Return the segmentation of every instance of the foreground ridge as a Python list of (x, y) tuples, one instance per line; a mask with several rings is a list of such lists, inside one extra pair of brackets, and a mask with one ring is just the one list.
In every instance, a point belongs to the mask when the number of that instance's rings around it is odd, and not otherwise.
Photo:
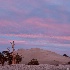
[(70, 70), (70, 65), (60, 65), (58, 66), (46, 64), (35, 65), (31, 65), (19, 64), (14, 64), (10, 65), (0, 66), (0, 70)]

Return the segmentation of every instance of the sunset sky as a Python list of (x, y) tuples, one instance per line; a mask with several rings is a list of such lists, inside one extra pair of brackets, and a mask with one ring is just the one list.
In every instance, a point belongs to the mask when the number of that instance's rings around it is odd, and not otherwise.
[(6, 48), (10, 47), (11, 50), (11, 46), (10, 42), (15, 41), (15, 49), (24, 48), (24, 49), (35, 48), (40, 48), (50, 50), (60, 54), (64, 54), (65, 53), (69, 55), (70, 55), (70, 0), (0, 0), (0, 51), (5, 50), (6, 50)]

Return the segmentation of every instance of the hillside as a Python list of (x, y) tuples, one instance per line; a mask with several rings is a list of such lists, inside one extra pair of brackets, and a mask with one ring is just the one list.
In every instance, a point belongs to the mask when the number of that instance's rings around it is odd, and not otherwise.
[(65, 57), (54, 52), (48, 51), (49, 50), (45, 50), (38, 48), (33, 48), (29, 49), (25, 49), (27, 50), (23, 49), (19, 49), (15, 52), (18, 53), (20, 55), (22, 55), (23, 59), (21, 63), (27, 64), (31, 59), (36, 58), (39, 62), (41, 64), (65, 64), (70, 61), (70, 58), (69, 57)]

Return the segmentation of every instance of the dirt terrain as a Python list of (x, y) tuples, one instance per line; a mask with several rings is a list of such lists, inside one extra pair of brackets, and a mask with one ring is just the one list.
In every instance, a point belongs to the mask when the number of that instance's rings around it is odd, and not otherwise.
[(70, 58), (68, 57), (63, 56), (58, 54), (57, 53), (46, 50), (45, 50), (38, 48), (32, 48), (30, 49), (25, 49), (27, 50), (23, 49), (19, 49), (15, 52), (17, 53), (17, 51), (20, 56), (21, 54), (23, 58), (21, 59), (23, 59), (21, 63), (23, 64), (27, 64), (30, 60), (34, 58), (38, 60), (40, 64), (55, 64), (53, 65), (58, 64), (67, 64), (70, 60)]

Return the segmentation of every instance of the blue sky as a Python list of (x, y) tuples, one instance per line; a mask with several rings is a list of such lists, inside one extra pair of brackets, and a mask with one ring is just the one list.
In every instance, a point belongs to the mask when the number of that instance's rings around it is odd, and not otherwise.
[(0, 51), (5, 50), (6, 50), (6, 48), (10, 47), (11, 49), (11, 46), (10, 41), (11, 43), (14, 39), (16, 45), (15, 46), (16, 49), (22, 48), (26, 49), (31, 48), (40, 48), (50, 50), (60, 54), (64, 54), (65, 53), (69, 55), (70, 51), (70, 0), (0, 0)]

